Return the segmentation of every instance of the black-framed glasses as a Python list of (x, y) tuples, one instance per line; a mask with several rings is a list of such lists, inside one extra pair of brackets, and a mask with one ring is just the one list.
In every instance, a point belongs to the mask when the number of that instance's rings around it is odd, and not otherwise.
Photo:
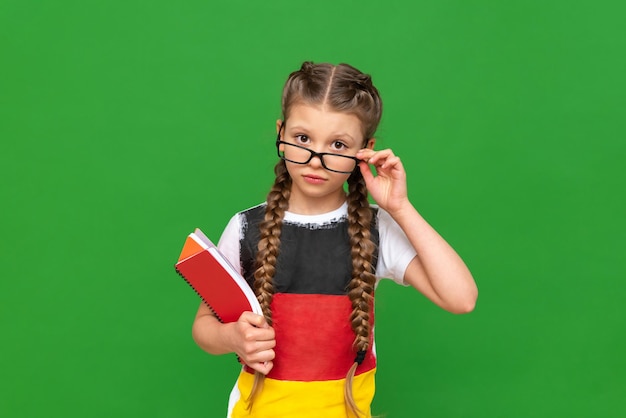
[[(353, 172), (359, 160), (357, 157), (331, 153), (319, 153), (305, 147), (295, 144), (283, 141), (280, 138), (281, 127), (277, 136), (276, 145), (278, 156), (282, 159), (289, 162), (302, 165), (307, 164), (311, 161), (313, 157), (318, 157), (322, 165), (326, 170), (338, 173), (349, 174)], [(280, 145), (284, 146), (281, 152)]]

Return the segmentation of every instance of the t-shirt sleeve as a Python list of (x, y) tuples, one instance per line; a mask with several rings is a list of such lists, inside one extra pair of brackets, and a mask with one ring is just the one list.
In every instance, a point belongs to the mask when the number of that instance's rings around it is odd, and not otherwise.
[(386, 278), (391, 279), (398, 284), (407, 285), (404, 281), (404, 275), (407, 267), (416, 255), (416, 252), (409, 241), (404, 232), (388, 213), (379, 207), (378, 212), (379, 244), (378, 262), (377, 264), (376, 275), (379, 279)]
[(232, 217), (222, 233), (217, 246), (219, 251), (226, 257), (233, 267), (235, 267), (240, 274), (242, 273), (240, 258), (240, 242), (241, 220), (241, 214), (237, 214)]

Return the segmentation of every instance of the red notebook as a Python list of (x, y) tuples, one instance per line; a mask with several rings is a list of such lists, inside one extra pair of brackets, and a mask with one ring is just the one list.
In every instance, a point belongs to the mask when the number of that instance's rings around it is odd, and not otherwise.
[(246, 281), (219, 251), (215, 245), (204, 235), (200, 229), (196, 229), (187, 238), (178, 261), (175, 266), (176, 271), (181, 275), (212, 310), (220, 321), (227, 323), (237, 321), (243, 311), (249, 311), (262, 315), (262, 310), (254, 293)]

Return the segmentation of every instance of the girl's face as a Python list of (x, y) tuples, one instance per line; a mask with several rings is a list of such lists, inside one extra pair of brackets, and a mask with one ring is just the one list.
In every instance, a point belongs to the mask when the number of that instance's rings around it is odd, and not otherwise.
[[(282, 130), (281, 140), (320, 153), (330, 153), (353, 157), (365, 144), (360, 120), (353, 114), (331, 111), (324, 107), (302, 104), (294, 104), (291, 108)], [(286, 167), (292, 179), (291, 196), (289, 202), (289, 210), (301, 214), (320, 214), (336, 209), (346, 200), (343, 186), (350, 174), (333, 172), (324, 168), (319, 157), (315, 156), (307, 164), (298, 164), (286, 161)], [(300, 160), (303, 149), (281, 144), (279, 148), (281, 152), (285, 152), (285, 157)], [(331, 162), (332, 157), (326, 157), (326, 166), (341, 168), (341, 164), (348, 164), (347, 170), (351, 170), (355, 165), (354, 161), (342, 157)], [(372, 149), (375, 140), (371, 138), (366, 145)], [(278, 119), (276, 129), (280, 132), (281, 123)], [(304, 150), (305, 159), (311, 155)]]

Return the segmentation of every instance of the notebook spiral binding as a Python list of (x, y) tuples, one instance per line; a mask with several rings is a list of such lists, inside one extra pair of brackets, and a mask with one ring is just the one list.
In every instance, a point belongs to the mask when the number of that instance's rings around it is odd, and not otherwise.
[(224, 323), (223, 319), (221, 318), (215, 310), (200, 294), (189, 281), (175, 265), (175, 267), (176, 272), (185, 280), (185, 281), (208, 307), (216, 318), (222, 323)]
[[(191, 284), (187, 279), (179, 270), (176, 266), (175, 269), (176, 271), (185, 281), (208, 307), (216, 318), (222, 323), (225, 323), (222, 319), (213, 308), (199, 293)], [(245, 364), (244, 362), (239, 355), (236, 355), (237, 361), (243, 365)]]

